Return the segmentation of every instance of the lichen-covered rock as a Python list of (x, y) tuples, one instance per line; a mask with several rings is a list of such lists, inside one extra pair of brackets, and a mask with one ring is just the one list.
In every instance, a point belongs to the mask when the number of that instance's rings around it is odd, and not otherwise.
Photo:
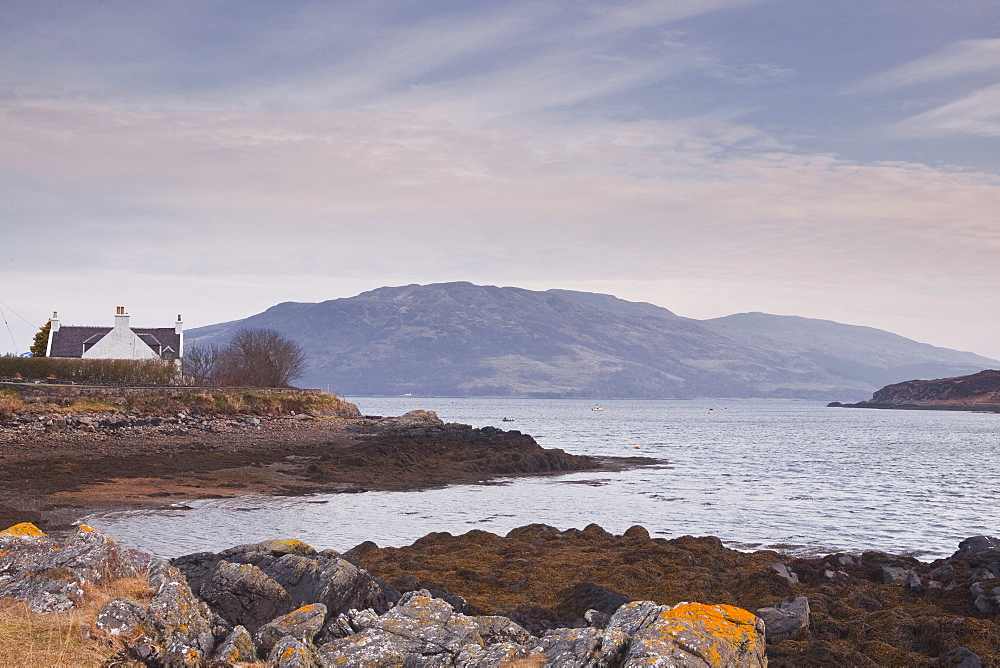
[(233, 663), (238, 662), (251, 662), (257, 660), (257, 651), (251, 636), (245, 627), (237, 625), (227, 637), (216, 648), (213, 659), (217, 661)]
[(28, 604), (29, 610), (36, 613), (45, 613), (68, 612), (84, 599), (85, 595), (81, 586), (75, 582), (41, 575), (23, 575), (19, 577), (13, 576), (0, 576), (0, 598), (6, 597), (24, 601)]
[(511, 642), (501, 642), (484, 647), (474, 644), (466, 645), (455, 660), (454, 665), (460, 668), (494, 668), (498, 666), (504, 666), (516, 661), (527, 658), (531, 655), (532, 650), (522, 645)]
[(756, 611), (756, 616), (764, 622), (767, 642), (772, 643), (780, 642), (800, 630), (808, 628), (810, 617), (810, 611), (807, 597), (789, 597), (782, 600), (777, 608), (771, 607), (761, 608)]
[(426, 589), (404, 594), (397, 606), (377, 619), (372, 627), (347, 637), (334, 640), (320, 647), (320, 656), (328, 665), (365, 667), (402, 665), (419, 660), (421, 665), (451, 665), (467, 645), (473, 644), (482, 646), (483, 642), (474, 619), (458, 613), (445, 601), (431, 598)]
[(749, 668), (768, 665), (765, 656), (765, 631), (763, 622), (747, 611), (727, 605), (710, 606), (697, 603), (681, 603), (673, 607), (664, 607), (653, 619), (635, 632), (625, 654), (623, 666), (666, 665), (681, 667), (718, 667), (739, 666)]
[(546, 664), (556, 666), (582, 666), (595, 664), (598, 659), (602, 642), (602, 634), (600, 630), (589, 627), (572, 629), (564, 628), (551, 630), (543, 636), (534, 651), (544, 653), (546, 657)]
[(96, 630), (111, 636), (119, 636), (130, 638), (142, 633), (148, 624), (149, 613), (147, 608), (129, 599), (120, 597), (106, 604), (98, 614), (95, 623)]
[(326, 618), (327, 610), (323, 604), (308, 604), (273, 620), (260, 627), (254, 636), (257, 646), (264, 652), (269, 652), (284, 636), (292, 636), (307, 645), (311, 644), (314, 638), (322, 628)]
[(472, 618), (478, 627), (480, 636), (486, 645), (492, 645), (497, 643), (508, 642), (523, 644), (533, 641), (534, 637), (522, 627), (507, 617), (496, 615), (498, 616), (477, 616)]
[(291, 636), (285, 636), (274, 646), (268, 656), (267, 663), (268, 668), (316, 668), (320, 665), (316, 659), (312, 650), (305, 644)]
[(65, 540), (61, 541), (50, 538), (30, 523), (22, 523), (0, 532), (0, 572), (11, 578), (23, 575), (42, 575), (56, 571), (59, 579), (75, 582), (80, 585), (89, 582), (100, 583), (124, 577), (133, 577), (148, 568), (154, 559), (151, 555), (134, 550), (122, 548), (110, 537), (85, 525), (80, 527)]
[(123, 577), (138, 575), (154, 560), (150, 555), (118, 546), (113, 539), (86, 526), (81, 526), (63, 541), (50, 538), (31, 523), (21, 523), (0, 532), (0, 596), (26, 601), (30, 610), (40, 613), (65, 612), (73, 608), (86, 597), (82, 585), (89, 582), (99, 583)]
[(295, 608), (292, 598), (282, 587), (259, 568), (253, 565), (220, 561), (210, 576), (201, 586), (200, 595), (211, 608), (231, 624), (245, 626), (252, 634), (270, 620), (287, 613)]

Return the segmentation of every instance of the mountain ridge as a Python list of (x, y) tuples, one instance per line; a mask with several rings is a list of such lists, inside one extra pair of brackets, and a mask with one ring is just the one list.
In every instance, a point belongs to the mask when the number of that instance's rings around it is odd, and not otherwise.
[(683, 317), (655, 304), (623, 300), (611, 295), (564, 290), (533, 291), (514, 287), (480, 286), (465, 281), (425, 285), (385, 286), (356, 295), (316, 303), (284, 302), (247, 318), (189, 330), (188, 345), (222, 343), (242, 326), (271, 327), (303, 345), (309, 358), (310, 370), (300, 382), (354, 396), (414, 394), (421, 395), (621, 398), (772, 397), (826, 399), (863, 399), (885, 384), (920, 376), (925, 370), (954, 377), (1000, 363), (971, 353), (929, 346), (880, 330), (792, 316), (741, 314), (703, 321)]

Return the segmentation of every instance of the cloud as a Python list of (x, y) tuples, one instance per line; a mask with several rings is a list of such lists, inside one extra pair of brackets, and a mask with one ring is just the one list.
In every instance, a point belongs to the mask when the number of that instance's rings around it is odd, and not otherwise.
[(885, 91), (928, 82), (943, 80), (976, 73), (994, 73), (1000, 70), (1000, 39), (973, 39), (955, 43), (934, 53), (864, 80), (847, 88), (844, 92), (853, 94)]
[(1000, 137), (1000, 84), (996, 84), (975, 91), (959, 99), (905, 119), (891, 127), (898, 136), (907, 137), (937, 137), (955, 134), (963, 134), (990, 137)]

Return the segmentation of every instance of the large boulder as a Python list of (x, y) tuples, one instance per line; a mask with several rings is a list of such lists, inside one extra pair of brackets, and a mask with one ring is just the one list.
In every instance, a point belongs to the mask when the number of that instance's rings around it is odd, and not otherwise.
[(295, 606), (289, 593), (258, 567), (250, 564), (231, 563), (223, 560), (218, 563), (212, 574), (201, 586), (199, 594), (213, 611), (231, 624), (245, 626), (252, 634), (270, 620), (294, 610)]
[(209, 604), (214, 611), (231, 624), (242, 624), (252, 633), (271, 620), (306, 605), (319, 604), (325, 606), (331, 624), (339, 616), (351, 610), (371, 609), (382, 613), (390, 607), (390, 597), (385, 584), (332, 549), (319, 552), (304, 542), (296, 540), (269, 540), (227, 549), (217, 554), (206, 552), (182, 556), (172, 560), (172, 564), (185, 573), (194, 590)]

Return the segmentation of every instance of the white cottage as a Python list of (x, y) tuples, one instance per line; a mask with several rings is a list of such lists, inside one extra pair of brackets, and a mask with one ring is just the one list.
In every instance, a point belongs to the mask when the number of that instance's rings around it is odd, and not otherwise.
[(46, 353), (47, 357), (68, 358), (115, 359), (152, 359), (177, 360), (183, 357), (183, 324), (180, 314), (172, 328), (132, 328), (129, 323), (130, 317), (123, 307), (117, 307), (113, 327), (62, 326), (55, 311), (50, 321), (50, 329)]

